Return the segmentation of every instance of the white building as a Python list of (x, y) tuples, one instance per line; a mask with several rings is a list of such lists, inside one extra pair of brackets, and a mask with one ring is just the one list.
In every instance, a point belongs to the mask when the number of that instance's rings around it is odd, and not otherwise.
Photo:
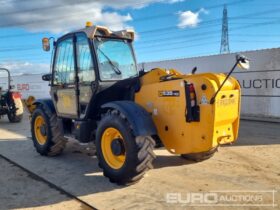
[[(35, 97), (36, 98), (48, 98), (50, 97), (49, 92), (49, 83), (45, 81), (42, 81), (42, 75), (44, 74), (23, 74), (25, 75), (12, 76), (12, 79), (11, 84), (13, 87), (13, 89), (19, 91), (24, 99), (31, 95)], [(7, 87), (7, 78), (2, 76), (1, 74), (0, 81), (0, 86), (5, 87)]]
[[(240, 52), (250, 59), (251, 63), (251, 68), (247, 71), (237, 69), (233, 74), (240, 82), (242, 89), (242, 118), (263, 119), (273, 121), (280, 121), (280, 48), (275, 48), (273, 49), (269, 49), (253, 51)], [(221, 55), (217, 55), (189, 58), (144, 63), (139, 63), (139, 68), (144, 68), (146, 71), (158, 67), (168, 69), (173, 68), (185, 73), (190, 73), (194, 66), (198, 67), (197, 73), (202, 72), (221, 72), (226, 73), (230, 71), (235, 61), (235, 54), (225, 54)]]

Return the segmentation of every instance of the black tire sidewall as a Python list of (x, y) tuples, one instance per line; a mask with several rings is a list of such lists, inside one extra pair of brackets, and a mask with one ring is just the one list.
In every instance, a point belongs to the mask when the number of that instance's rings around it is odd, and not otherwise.
[(187, 154), (181, 154), (181, 157), (187, 160), (198, 162), (201, 162), (209, 159), (214, 156), (214, 155), (217, 151), (217, 147), (216, 147), (206, 152), (199, 153)]
[[(110, 115), (104, 117), (101, 121), (97, 129), (96, 141), (96, 145), (97, 155), (102, 168), (104, 169), (105, 176), (118, 180), (122, 178), (124, 182), (132, 177), (133, 177), (134, 172), (138, 163), (137, 154), (138, 156), (137, 146), (135, 142), (134, 137), (128, 123), (118, 115)], [(105, 160), (102, 151), (101, 142), (103, 133), (108, 127), (112, 127), (118, 130), (121, 134), (123, 138), (125, 147), (126, 154), (126, 158), (123, 166), (119, 169), (114, 169), (109, 166)]]
[[(33, 143), (37, 151), (38, 152), (42, 155), (47, 155), (50, 150), (50, 149), (53, 144), (52, 140), (51, 142), (52, 136), (51, 131), (50, 122), (49, 118), (42, 108), (38, 108), (33, 112), (31, 122), (31, 131)], [(38, 116), (42, 116), (44, 119), (46, 123), (47, 127), (47, 139), (45, 144), (43, 145), (39, 144), (37, 140), (36, 139), (35, 130), (34, 132), (34, 127), (35, 121)]]
[(8, 113), (8, 118), (11, 123), (14, 123), (21, 122), (21, 121), (23, 117), (22, 113), (21, 115), (16, 115), (16, 113)]

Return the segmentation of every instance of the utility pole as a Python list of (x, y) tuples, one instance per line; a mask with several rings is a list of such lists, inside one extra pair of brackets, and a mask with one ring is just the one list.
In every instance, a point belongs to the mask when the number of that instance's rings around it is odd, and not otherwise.
[(220, 49), (220, 53), (223, 54), (228, 53), (230, 52), (229, 45), (228, 28), (228, 19), (227, 8), (225, 4), (224, 6), (223, 12), (222, 29), (221, 44)]

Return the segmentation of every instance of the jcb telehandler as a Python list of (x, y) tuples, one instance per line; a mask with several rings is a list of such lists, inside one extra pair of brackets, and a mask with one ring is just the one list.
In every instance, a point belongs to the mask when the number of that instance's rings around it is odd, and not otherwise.
[[(105, 175), (112, 182), (120, 184), (130, 184), (139, 181), (148, 169), (152, 168), (152, 163), (155, 157), (153, 150), (156, 143), (162, 143), (168, 151), (174, 154), (179, 154), (185, 158), (200, 160), (208, 158), (216, 151), (219, 145), (231, 143), (237, 139), (239, 126), (240, 108), (240, 87), (237, 80), (229, 76), (236, 66), (248, 67), (248, 60), (244, 57), (238, 55), (236, 63), (228, 75), (208, 73), (184, 75), (173, 69), (167, 71), (159, 68), (153, 69), (149, 72), (137, 71), (137, 66), (132, 44), (134, 37), (134, 32), (130, 30), (125, 30), (114, 32), (105, 27), (94, 26), (89, 23), (85, 28), (65, 35), (53, 42), (54, 48), (54, 55), (50, 74), (44, 75), (42, 79), (50, 82), (50, 92), (51, 98), (42, 100), (29, 100), (28, 106), (31, 113), (31, 129), (33, 142), (36, 149), (41, 155), (53, 156), (62, 153), (68, 137), (73, 137), (83, 143), (94, 141), (99, 164)], [(44, 37), (42, 41), (45, 52), (50, 50), (50, 39)]]

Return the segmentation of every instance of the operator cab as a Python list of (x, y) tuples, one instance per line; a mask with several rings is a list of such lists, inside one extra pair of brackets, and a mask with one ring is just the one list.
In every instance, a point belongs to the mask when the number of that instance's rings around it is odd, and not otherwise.
[[(125, 30), (114, 32), (105, 27), (95, 26), (88, 22), (84, 29), (72, 32), (61, 37), (56, 41), (54, 41), (52, 69), (51, 73), (43, 76), (43, 80), (50, 82), (51, 89), (50, 93), (59, 117), (75, 119), (85, 119), (94, 114), (94, 108), (108, 101), (117, 100), (132, 100), (132, 94), (122, 94), (129, 89), (135, 90), (134, 85), (139, 86), (139, 81), (136, 61), (132, 44), (134, 37), (134, 32), (130, 30)], [(46, 52), (50, 50), (50, 40), (53, 38), (42, 38), (43, 48)], [(97, 94), (98, 101), (94, 99)]]

